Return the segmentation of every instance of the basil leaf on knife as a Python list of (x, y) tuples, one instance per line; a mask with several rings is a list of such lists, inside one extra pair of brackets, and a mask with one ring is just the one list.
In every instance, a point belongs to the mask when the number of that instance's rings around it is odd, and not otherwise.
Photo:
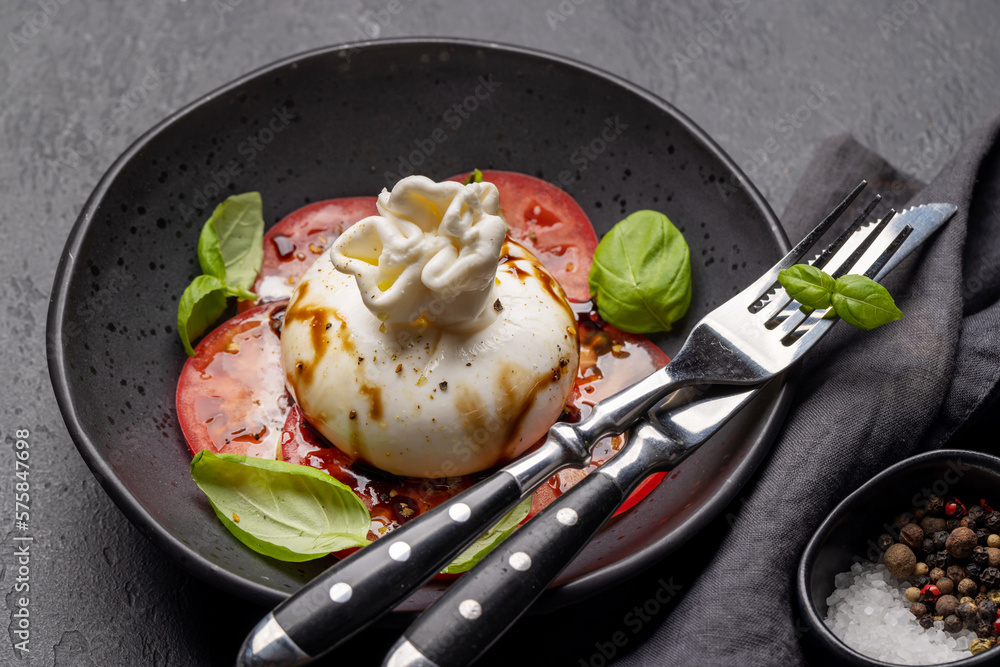
[[(217, 238), (219, 251), (225, 265), (225, 282), (230, 285), (248, 290), (253, 284), (262, 266), (263, 256), (263, 232), (264, 226), (261, 197), (258, 192), (249, 192), (231, 196), (217, 206), (206, 225), (212, 225)], [(202, 247), (199, 239), (199, 252)], [(203, 263), (203, 271), (207, 272)]]
[(599, 313), (608, 322), (624, 331), (643, 334), (670, 330), (671, 326), (687, 312), (692, 294), (689, 248), (683, 236), (665, 215), (651, 210), (644, 210), (633, 213), (615, 225), (597, 246), (589, 278), (589, 286)]
[(831, 307), (831, 297), (835, 288), (835, 282), (834, 278), (820, 269), (810, 265), (798, 264), (779, 272), (778, 281), (785, 289), (789, 296), (807, 308), (816, 309), (825, 309)]
[(311, 467), (232, 454), (215, 454), (203, 449), (191, 462), (191, 474), (196, 484), (205, 493), (217, 515), (230, 532), (246, 545), (257, 552), (283, 561), (298, 562), (315, 559), (335, 551), (368, 544), (367, 535), (371, 520), (365, 505), (349, 488), (328, 474)]
[(847, 323), (864, 330), (870, 330), (882, 325), (902, 318), (903, 314), (896, 306), (893, 299), (886, 288), (873, 280), (861, 275), (845, 275), (838, 279), (832, 297), (832, 304), (838, 315)]
[(531, 508), (532, 498), (529, 496), (508, 513), (503, 519), (464, 551), (451, 563), (442, 572), (449, 574), (458, 574), (468, 571), (487, 555), (515, 529), (527, 516)]

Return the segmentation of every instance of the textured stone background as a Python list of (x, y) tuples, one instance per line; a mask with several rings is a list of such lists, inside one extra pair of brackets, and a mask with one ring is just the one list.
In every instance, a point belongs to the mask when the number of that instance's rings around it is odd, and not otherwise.
[[(625, 77), (672, 102), (699, 123), (734, 157), (780, 213), (817, 142), (834, 133), (848, 132), (923, 180), (935, 175), (974, 125), (1000, 112), (1000, 88), (995, 69), (1000, 59), (1000, 9), (993, 0), (938, 2), (923, 0), (854, 0), (841, 2), (770, 0), (661, 2), (580, 0), (400, 1), (398, 13), (389, 13), (390, 1), (164, 0), (126, 5), (105, 0), (4, 1), (0, 13), (0, 306), (0, 378), (0, 584), (7, 606), (0, 614), (5, 626), (15, 597), (13, 435), (19, 427), (31, 430), (32, 529), (30, 654), (16, 655), (9, 642), (0, 641), (0, 663), (59, 667), (228, 665), (245, 633), (263, 613), (194, 579), (150, 545), (110, 502), (76, 452), (56, 408), (45, 366), (44, 323), (55, 266), (66, 236), (89, 192), (117, 155), (142, 132), (169, 113), (244, 72), (304, 49), (370, 37), (429, 36), (471, 37), (528, 46), (573, 57)], [(600, 664), (598, 643), (609, 642), (632, 608), (649, 600), (660, 576), (653, 571), (559, 616), (540, 616), (519, 623), (482, 664)], [(399, 631), (376, 628), (351, 643), (327, 664), (376, 665)], [(632, 645), (669, 616), (662, 610), (628, 638)], [(123, 95), (141, 102), (122, 106)]]

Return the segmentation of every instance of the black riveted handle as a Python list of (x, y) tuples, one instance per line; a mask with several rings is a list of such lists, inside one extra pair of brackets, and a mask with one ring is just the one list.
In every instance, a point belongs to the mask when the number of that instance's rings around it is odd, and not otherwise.
[(533, 519), (513, 533), (472, 570), (456, 581), (442, 598), (419, 617), (403, 636), (424, 658), (441, 667), (464, 667), (481, 655), (534, 601), (601, 528), (627, 495), (614, 480), (598, 471), (587, 476)]
[(311, 657), (317, 657), (336, 646), (394, 607), (446, 566), (454, 557), (496, 523), (520, 501), (522, 493), (512, 474), (500, 471), (443, 504), (348, 557), (319, 576), (274, 610), (274, 618), (292, 641)]

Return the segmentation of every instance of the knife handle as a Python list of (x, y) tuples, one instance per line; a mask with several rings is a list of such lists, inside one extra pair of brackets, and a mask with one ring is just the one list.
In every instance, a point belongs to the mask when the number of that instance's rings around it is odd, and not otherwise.
[(420, 616), (403, 635), (383, 664), (384, 667), (464, 667), (480, 656), (535, 600), (610, 518), (628, 494), (612, 479), (598, 470), (583, 479), (534, 518), (513, 533), (472, 570), (453, 583), (444, 596)]
[(317, 577), (273, 611), (274, 619), (290, 640), (311, 658), (318, 657), (355, 633), (395, 606), (437, 573), (468, 545), (494, 525), (521, 500), (522, 491), (515, 478), (506, 471), (500, 471), (443, 504), (353, 554)]

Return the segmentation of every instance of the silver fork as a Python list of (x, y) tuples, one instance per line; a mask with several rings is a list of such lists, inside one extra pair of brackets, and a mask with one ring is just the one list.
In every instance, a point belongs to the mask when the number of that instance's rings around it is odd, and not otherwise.
[[(590, 415), (577, 424), (556, 423), (539, 449), (328, 569), (262, 619), (246, 639), (237, 662), (238, 667), (304, 665), (328, 651), (388, 611), (431, 578), (464, 549), (554, 473), (566, 467), (584, 467), (589, 463), (592, 448), (604, 437), (622, 433), (674, 390), (693, 384), (760, 384), (788, 368), (828, 331), (834, 320), (823, 320), (815, 314), (777, 319), (781, 290), (776, 288), (777, 273), (799, 262), (865, 187), (863, 181), (840, 205), (779, 262), (748, 287), (701, 320), (671, 363), (621, 392), (597, 404)], [(862, 216), (815, 260), (823, 266), (857, 229), (878, 202), (877, 196)], [(861, 230), (865, 238), (851, 258), (855, 260), (871, 245), (891, 218), (891, 213), (872, 230)], [(853, 263), (844, 262), (836, 273), (846, 272)]]
[[(515, 622), (604, 525), (622, 503), (649, 474), (673, 469), (703, 444), (761, 391), (766, 384), (746, 388), (719, 386), (689, 388), (675, 393), (668, 402), (652, 411), (631, 428), (627, 442), (612, 460), (583, 479), (514, 533), (458, 581), (405, 631), (388, 655), (383, 667), (455, 667), (472, 663)], [(863, 243), (851, 242), (836, 255), (869, 267), (866, 276), (879, 279), (955, 212), (953, 207), (936, 208), (924, 206), (899, 216), (916, 224), (916, 233), (910, 235), (908, 223), (897, 225), (903, 245), (894, 241), (886, 250), (865, 248)], [(757, 304), (757, 311), (780, 312), (774, 323), (809, 321), (785, 295), (777, 293), (765, 304)], [(826, 264), (833, 255), (824, 253), (811, 263)], [(884, 229), (891, 221), (886, 218), (878, 224)], [(817, 324), (830, 321), (816, 314)]]

